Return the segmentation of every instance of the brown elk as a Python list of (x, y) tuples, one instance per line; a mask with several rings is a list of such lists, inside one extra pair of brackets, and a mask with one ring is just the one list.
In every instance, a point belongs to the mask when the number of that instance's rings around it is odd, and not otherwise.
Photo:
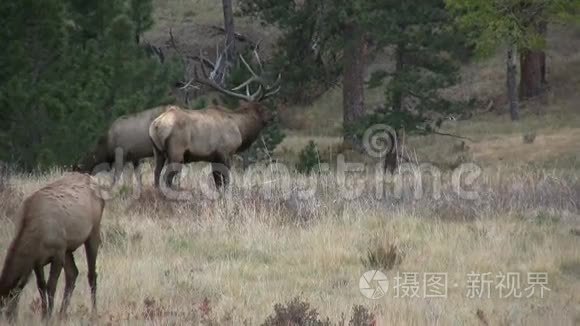
[[(165, 163), (172, 164), (176, 163), (181, 164), (202, 161), (211, 162), (214, 180), (218, 188), (228, 183), (231, 155), (245, 150), (256, 140), (262, 129), (273, 119), (273, 114), (261, 101), (277, 93), (280, 89), (280, 74), (273, 85), (268, 86), (262, 77), (258, 76), (241, 55), (242, 62), (251, 74), (250, 78), (240, 85), (230, 90), (224, 88), (210, 78), (202, 63), (203, 78), (199, 78), (196, 71), (196, 80), (226, 95), (243, 100), (238, 108), (232, 111), (220, 106), (210, 106), (200, 110), (187, 111), (177, 108), (173, 108), (162, 114), (151, 123), (149, 134), (154, 146), (154, 154), (156, 159), (155, 176), (155, 184), (158, 188), (161, 172)], [(179, 167), (168, 172), (166, 184), (171, 187), (173, 178), (179, 173)], [(252, 95), (249, 88), (252, 83), (258, 83), (258, 88)], [(214, 69), (212, 76), (219, 65), (221, 57), (219, 56)], [(247, 89), (245, 94), (235, 92), (243, 88)], [(259, 63), (259, 58), (256, 51), (255, 53)], [(204, 62), (210, 62), (204, 58)]]
[[(107, 131), (98, 141), (94, 149), (84, 156), (74, 168), (75, 171), (87, 173), (99, 172), (95, 171), (102, 164), (113, 167), (114, 166), (115, 171), (112, 183), (116, 183), (122, 172), (124, 162), (132, 162), (135, 171), (137, 171), (141, 160), (146, 158), (153, 157), (153, 148), (149, 135), (149, 127), (152, 121), (173, 106), (160, 106), (130, 115), (122, 116), (115, 120)], [(137, 172), (137, 181), (141, 184), (141, 174)]]
[[(96, 309), (96, 292), (97, 284), (96, 261), (97, 253), (100, 242), (100, 225), (104, 204), (99, 187), (95, 180), (87, 174), (71, 173), (35, 192), (24, 200), (19, 210), (19, 224), (14, 238), (8, 249), (0, 279), (0, 312), (5, 308), (9, 319), (14, 320), (16, 316), (16, 310), (20, 293), (27, 283), (30, 274), (34, 271), (41, 300), (43, 317), (49, 317), (53, 309), (56, 288), (61, 271), (64, 267), (66, 284), (60, 314), (65, 315), (73, 291), (78, 273), (74, 260), (73, 252), (84, 243), (88, 265), (88, 279), (94, 313)], [(44, 276), (44, 266), (51, 264), (48, 283)]]

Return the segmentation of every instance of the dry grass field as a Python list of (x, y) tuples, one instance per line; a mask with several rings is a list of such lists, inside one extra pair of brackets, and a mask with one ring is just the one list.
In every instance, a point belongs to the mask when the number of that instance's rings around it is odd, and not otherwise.
[[(98, 324), (141, 324), (260, 325), (274, 312), (274, 304), (287, 302), (298, 296), (334, 325), (350, 321), (354, 305), (362, 305), (372, 314), (376, 325), (571, 325), (579, 319), (580, 289), (580, 174), (542, 169), (497, 167), (483, 170), (479, 178), (461, 182), (462, 190), (477, 192), (477, 198), (468, 198), (457, 191), (448, 171), (442, 174), (440, 192), (432, 188), (433, 178), (424, 176), (422, 197), (414, 197), (416, 186), (409, 175), (401, 180), (387, 178), (377, 182), (376, 176), (351, 173), (341, 180), (333, 173), (310, 177), (267, 170), (252, 175), (236, 172), (233, 187), (213, 199), (211, 192), (204, 191), (209, 178), (197, 167), (182, 176), (181, 188), (189, 190), (189, 201), (169, 201), (147, 186), (139, 195), (127, 184), (116, 191), (107, 203), (102, 229), (103, 243), (99, 258)], [(22, 197), (61, 175), (61, 170), (40, 176), (13, 176), (0, 194), (0, 260), (14, 232), (14, 211)], [(73, 298), (68, 320), (53, 323), (75, 325), (91, 323), (84, 253), (80, 249), (76, 256), (81, 273)], [(387, 294), (376, 300), (365, 298), (359, 290), (359, 278), (367, 270), (382, 270), (390, 281)], [(39, 324), (39, 299), (32, 279), (21, 298), (19, 325)], [(430, 298), (424, 295), (424, 273), (445, 273), (448, 285), (446, 297)], [(402, 297), (402, 289), (397, 296), (395, 277), (418, 272), (418, 297)], [(546, 273), (548, 290), (540, 298), (539, 287), (531, 298), (526, 298), (529, 273)], [(523, 297), (506, 297), (507, 290), (501, 292), (500, 273), (518, 273), (521, 283), (512, 285)], [(491, 272), (489, 293), (483, 285), (483, 298), (474, 297), (474, 274)]]
[[(580, 57), (578, 53), (578, 32), (557, 30), (549, 39), (549, 78), (553, 91), (543, 102), (524, 104), (521, 121), (513, 124), (506, 115), (500, 97), (504, 83), (501, 56), (464, 67), (462, 83), (450, 91), (452, 96), (495, 100), (499, 109), (462, 121), (447, 121), (443, 130), (473, 139), (467, 142), (443, 136), (409, 137), (407, 146), (417, 163), (429, 162), (433, 171), (441, 169), (440, 188), (437, 174), (419, 170), (418, 164), (407, 165), (402, 178), (377, 173), (372, 160), (359, 160), (366, 163), (364, 172), (337, 173), (335, 166), (340, 144), (341, 90), (333, 90), (308, 107), (291, 108), (295, 125), (274, 155), (289, 166), (288, 173), (279, 173), (271, 167), (233, 172), (233, 184), (223, 193), (215, 193), (203, 165), (193, 165), (181, 175), (182, 200), (170, 200), (152, 188), (151, 166), (144, 168), (144, 189), (138, 189), (125, 175), (123, 185), (111, 191), (111, 199), (107, 201), (102, 226), (102, 245), (97, 262), (98, 280), (98, 314), (91, 317), (84, 251), (80, 249), (75, 255), (80, 272), (67, 319), (52, 318), (49, 325), (291, 325), (281, 321), (283, 316), (304, 317), (293, 325), (580, 325), (580, 118), (577, 95)], [(185, 51), (211, 46), (220, 37), (206, 38), (207, 26), (221, 23), (221, 13), (215, 0), (156, 0), (155, 27), (145, 38), (159, 45), (167, 42), (170, 27)], [(23, 198), (66, 172), (57, 170), (41, 175), (10, 174), (0, 182), (0, 263), (15, 232), (16, 211)], [(322, 158), (334, 167), (328, 172), (306, 176), (292, 171), (299, 151), (312, 139), (319, 145)], [(18, 325), (41, 324), (39, 296), (32, 276), (20, 299)], [(375, 269), (387, 274), (387, 293), (375, 299), (366, 298), (359, 289), (362, 274)], [(256, 22), (243, 18), (235, 21), (239, 32), (268, 38), (277, 31), (256, 27)], [(446, 276), (445, 295), (433, 296), (429, 273)], [(381, 89), (367, 92), (369, 107), (382, 101)], [(60, 308), (64, 279), (62, 274), (56, 306)], [(479, 175), (461, 169), (479, 168)], [(295, 302), (284, 309), (295, 297), (309, 306)], [(413, 172), (422, 177), (417, 184)], [(361, 159), (347, 156), (347, 162)], [(108, 176), (100, 175), (106, 186)]]

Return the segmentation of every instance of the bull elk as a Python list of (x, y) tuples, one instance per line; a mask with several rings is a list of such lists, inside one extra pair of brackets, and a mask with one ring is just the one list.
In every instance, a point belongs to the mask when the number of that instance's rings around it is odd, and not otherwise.
[[(252, 68), (240, 54), (241, 61), (251, 74), (250, 78), (238, 86), (230, 90), (221, 86), (210, 77), (204, 66), (209, 60), (200, 55), (203, 78), (199, 77), (196, 70), (195, 77), (199, 82), (229, 96), (242, 100), (238, 108), (232, 111), (220, 106), (210, 106), (200, 110), (184, 110), (177, 108), (173, 108), (162, 114), (151, 123), (149, 130), (149, 135), (153, 144), (156, 164), (155, 169), (155, 186), (158, 187), (162, 169), (166, 163), (179, 165), (192, 162), (204, 161), (212, 163), (212, 172), (215, 183), (218, 188), (228, 184), (229, 177), (230, 159), (232, 154), (244, 151), (256, 140), (262, 130), (273, 118), (272, 112), (261, 102), (275, 94), (280, 90), (280, 74), (273, 85), (268, 85), (262, 77), (257, 75)], [(170, 188), (173, 178), (179, 173), (180, 167), (167, 173), (166, 183)], [(221, 54), (213, 66), (212, 77), (220, 64), (222, 57)], [(253, 82), (258, 84), (257, 90), (251, 94), (250, 86)], [(258, 54), (254, 51), (259, 64), (261, 65)], [(237, 92), (245, 88), (245, 94)]]
[[(71, 173), (35, 192), (24, 200), (19, 210), (19, 224), (14, 238), (8, 249), (0, 279), (0, 313), (6, 308), (6, 313), (11, 320), (15, 319), (18, 300), (21, 292), (27, 283), (30, 275), (34, 271), (40, 296), (43, 317), (49, 317), (53, 309), (56, 288), (61, 271), (64, 267), (66, 284), (60, 314), (65, 314), (73, 291), (78, 272), (72, 253), (84, 243), (88, 265), (88, 278), (94, 313), (96, 309), (96, 291), (97, 285), (96, 260), (100, 239), (99, 234), (104, 202), (99, 192), (98, 184), (88, 174)], [(51, 264), (48, 283), (44, 276), (44, 266)]]

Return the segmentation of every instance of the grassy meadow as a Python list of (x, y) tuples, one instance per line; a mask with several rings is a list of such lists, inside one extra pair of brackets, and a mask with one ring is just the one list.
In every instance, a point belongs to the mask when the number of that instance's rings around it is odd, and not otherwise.
[[(192, 196), (186, 201), (168, 201), (150, 187), (150, 178), (145, 178), (146, 187), (139, 194), (126, 183), (107, 203), (102, 228), (103, 243), (98, 260), (99, 285), (98, 292), (98, 324), (141, 324), (260, 325), (272, 314), (274, 303), (287, 303), (297, 296), (318, 311), (321, 320), (328, 317), (334, 326), (350, 320), (354, 306), (363, 305), (373, 316), (375, 325), (473, 325), (570, 325), (580, 318), (577, 308), (580, 301), (580, 226), (579, 222), (580, 175), (572, 171), (525, 167), (496, 166), (484, 169), (479, 178), (462, 186), (467, 191), (477, 191), (477, 198), (462, 198), (451, 181), (449, 171), (442, 174), (440, 192), (432, 188), (430, 178), (423, 179), (424, 190), (420, 199), (413, 196), (417, 186), (409, 175), (402, 179), (400, 193), (395, 191), (396, 180), (379, 181), (372, 175), (348, 175), (342, 181), (333, 173), (309, 177), (292, 173), (283, 175), (270, 171), (250, 176), (235, 171), (234, 179), (243, 180), (215, 199), (201, 191), (210, 178), (195, 167), (182, 176), (181, 185)], [(0, 195), (0, 260), (14, 233), (14, 212), (22, 197), (61, 175), (61, 170), (40, 176), (13, 176)], [(446, 273), (448, 281), (446, 298), (427, 298), (423, 296), (423, 282), (419, 286), (419, 297), (398, 297), (393, 287), (397, 273), (418, 273), (420, 283), (425, 272)], [(528, 298), (500, 297), (495, 277), (501, 273), (521, 274), (520, 290), (526, 289), (527, 272), (547, 273), (549, 291)], [(75, 325), (91, 322), (84, 250), (75, 254), (80, 273), (67, 320), (53, 322)], [(391, 283), (385, 296), (375, 300), (364, 297), (359, 290), (359, 278), (368, 270), (383, 270)], [(39, 322), (39, 301), (32, 279), (21, 297), (19, 323), (25, 325)], [(469, 273), (488, 273), (494, 276), (489, 298), (470, 298)], [(357, 194), (349, 193), (348, 189), (360, 189)], [(62, 283), (57, 293), (62, 296)]]
[[(80, 272), (67, 319), (52, 318), (50, 325), (286, 325), (275, 321), (281, 316), (296, 316), (297, 325), (337, 325), (580, 325), (580, 116), (579, 112), (580, 58), (578, 51), (578, 31), (556, 29), (549, 39), (548, 65), (552, 88), (547, 97), (536, 102), (524, 103), (521, 122), (511, 123), (505, 109), (503, 64), (501, 56), (464, 66), (462, 83), (449, 91), (453, 97), (487, 99), (497, 108), (469, 119), (444, 122), (444, 131), (471, 138), (471, 142), (443, 136), (408, 137), (408, 154), (414, 161), (400, 177), (376, 173), (377, 162), (345, 151), (340, 146), (341, 89), (332, 90), (308, 107), (290, 107), (285, 112), (286, 138), (274, 154), (289, 170), (279, 174), (271, 167), (245, 172), (234, 168), (232, 184), (225, 193), (216, 194), (203, 164), (191, 165), (180, 178), (185, 200), (169, 200), (152, 187), (152, 167), (148, 163), (143, 170), (145, 186), (140, 190), (127, 174), (106, 205), (102, 225), (102, 244), (97, 261), (98, 281), (98, 314), (91, 318), (85, 254), (81, 247), (75, 255)], [(155, 27), (144, 37), (150, 42), (166, 42), (171, 27), (184, 51), (211, 46), (220, 37), (206, 38), (207, 26), (221, 23), (221, 13), (214, 0), (156, 0)], [(16, 211), (24, 197), (65, 173), (61, 169), (38, 175), (7, 174), (0, 181), (0, 262), (15, 232)], [(293, 172), (300, 151), (311, 139), (318, 145), (321, 160), (331, 164), (330, 171), (309, 176)], [(20, 299), (18, 325), (40, 324), (40, 304), (33, 276)], [(389, 281), (387, 294), (377, 299), (365, 298), (359, 288), (361, 276), (371, 269), (385, 273)], [(425, 297), (424, 273), (445, 273), (447, 280), (445, 297)], [(235, 20), (239, 32), (270, 41), (276, 32), (246, 18)], [(396, 276), (418, 274), (417, 297), (403, 297), (395, 291)], [(529, 273), (546, 273), (548, 291), (527, 298), (524, 291), (529, 285)], [(522, 298), (501, 296), (499, 274), (520, 275), (513, 288), (522, 291)], [(484, 273), (491, 275), (490, 291), (473, 298), (473, 276)], [(337, 173), (335, 166), (338, 158), (365, 164), (362, 172)], [(368, 107), (382, 102), (381, 89), (367, 91)], [(441, 172), (439, 186), (437, 174), (421, 172), (418, 165), (427, 162)], [(60, 308), (64, 278), (61, 274), (56, 309)], [(283, 308), (295, 298), (308, 305), (295, 303)], [(108, 175), (98, 176), (107, 185)], [(464, 172), (468, 166), (479, 172)], [(413, 179), (415, 171), (422, 179)]]

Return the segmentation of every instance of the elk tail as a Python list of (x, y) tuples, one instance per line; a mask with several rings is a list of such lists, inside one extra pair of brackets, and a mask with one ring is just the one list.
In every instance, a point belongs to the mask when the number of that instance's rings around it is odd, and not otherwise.
[(176, 110), (168, 110), (157, 118), (150, 124), (149, 131), (149, 135), (154, 147), (160, 152), (165, 152), (167, 149), (166, 145), (169, 138), (172, 132), (173, 128), (176, 118), (174, 112)]
[(151, 124), (149, 128), (149, 136), (154, 147), (156, 151), (161, 152), (162, 152), (163, 148), (163, 141), (160, 134), (159, 133), (159, 124), (157, 120), (154, 120)]

